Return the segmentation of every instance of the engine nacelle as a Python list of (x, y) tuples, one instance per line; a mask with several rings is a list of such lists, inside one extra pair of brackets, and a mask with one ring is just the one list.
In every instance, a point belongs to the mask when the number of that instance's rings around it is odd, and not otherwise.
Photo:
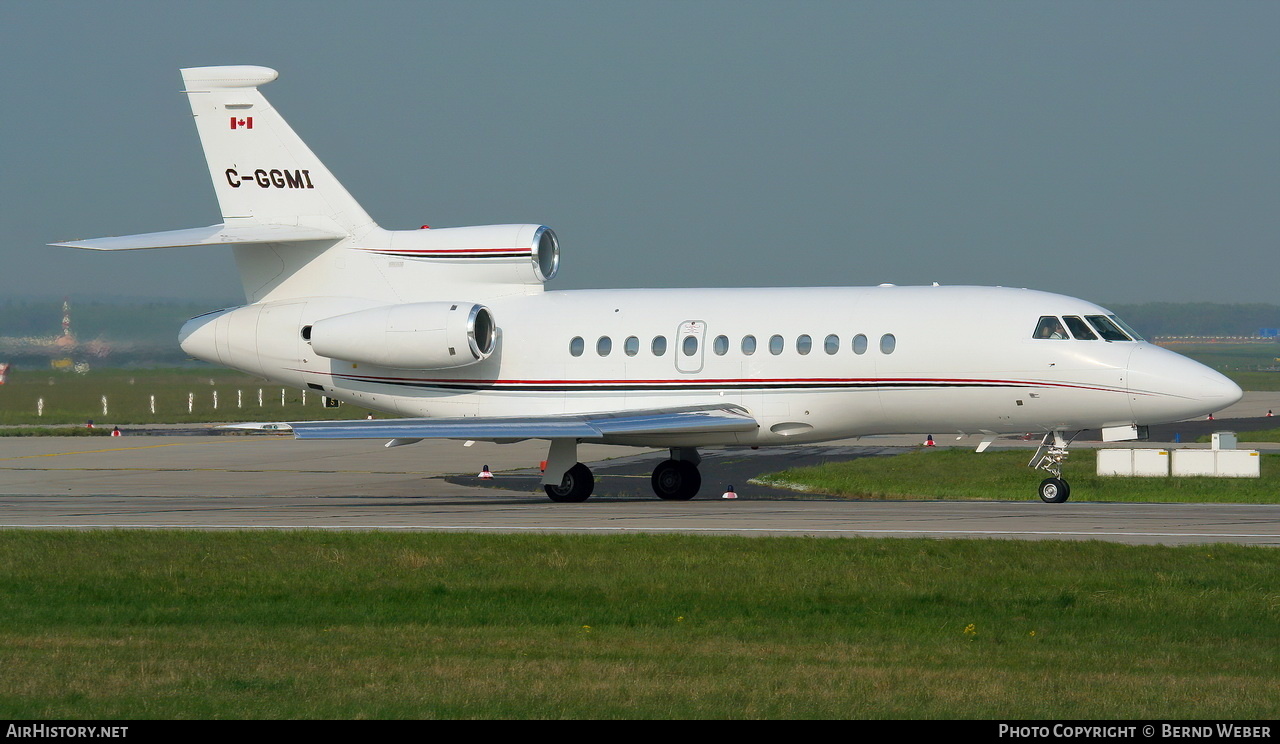
[(560, 258), (558, 239), (549, 227), (533, 224), (512, 224), (449, 228), (440, 228), (390, 232), (390, 246), (376, 251), (389, 257), (425, 261), (436, 280), (451, 284), (459, 280), (481, 282), (512, 283), (539, 285), (553, 278), (558, 271)]
[(315, 353), (324, 357), (399, 369), (442, 369), (471, 365), (486, 358), (495, 350), (497, 338), (496, 328), (491, 312), (484, 306), (467, 302), (423, 302), (377, 307), (327, 318), (313, 323), (309, 332), (309, 340)]

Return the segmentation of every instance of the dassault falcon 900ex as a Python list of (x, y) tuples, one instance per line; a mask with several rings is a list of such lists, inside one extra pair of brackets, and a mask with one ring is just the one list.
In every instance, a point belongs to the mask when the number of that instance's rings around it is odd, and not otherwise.
[(1045, 437), (1031, 464), (1048, 472), (1038, 491), (1045, 502), (1066, 501), (1070, 489), (1060, 475), (1070, 432), (1098, 428), (1109, 441), (1140, 438), (1143, 426), (1209, 414), (1241, 399), (1241, 388), (1217, 372), (1145, 341), (1108, 310), (1081, 299), (1026, 289), (956, 286), (543, 291), (561, 261), (556, 234), (545, 225), (523, 224), (390, 231), (377, 226), (258, 91), (278, 74), (261, 66), (184, 68), (183, 78), (224, 221), (208, 227), (59, 243), (99, 251), (230, 244), (249, 304), (193, 317), (180, 332), (180, 345), (194, 357), (404, 418), (290, 423), (296, 438), (387, 438), (387, 447), (436, 438), (510, 442), (536, 438), (550, 441), (542, 487), (553, 501), (582, 502), (593, 492), (594, 476), (576, 457), (581, 441), (663, 448), (671, 455), (653, 470), (652, 487), (661, 499), (690, 500), (700, 488), (698, 447), (807, 443), (872, 434), (954, 432), (983, 435), (979, 451), (1001, 433), (1039, 432)]

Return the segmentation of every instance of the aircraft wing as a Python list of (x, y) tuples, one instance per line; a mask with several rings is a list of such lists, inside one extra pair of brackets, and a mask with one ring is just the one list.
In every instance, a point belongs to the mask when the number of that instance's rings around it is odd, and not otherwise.
[(390, 439), (394, 440), (443, 439), (493, 440), (546, 439), (570, 439), (595, 440), (618, 436), (664, 434), (686, 434), (754, 431), (759, 426), (751, 415), (738, 406), (722, 405), (612, 412), (516, 417), (417, 418), (373, 420), (295, 422), (289, 423), (298, 439)]
[(295, 225), (278, 225), (268, 224), (233, 226), (219, 224), (206, 227), (55, 243), (50, 245), (100, 250), (127, 250), (214, 245), (224, 245), (325, 240), (332, 240), (347, 237), (347, 233)]

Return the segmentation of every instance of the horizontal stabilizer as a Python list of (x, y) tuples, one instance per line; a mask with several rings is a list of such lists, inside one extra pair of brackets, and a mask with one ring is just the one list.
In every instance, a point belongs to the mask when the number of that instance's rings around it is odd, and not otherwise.
[(759, 424), (744, 410), (735, 406), (702, 406), (651, 410), (526, 417), (410, 418), (405, 419), (295, 422), (289, 423), (298, 439), (428, 439), (512, 440), (521, 439), (602, 439), (611, 437), (662, 434), (687, 434), (755, 431)]
[(302, 226), (265, 224), (236, 226), (220, 224), (206, 227), (54, 243), (50, 245), (99, 250), (130, 250), (179, 247), (334, 240), (348, 237), (347, 233)]

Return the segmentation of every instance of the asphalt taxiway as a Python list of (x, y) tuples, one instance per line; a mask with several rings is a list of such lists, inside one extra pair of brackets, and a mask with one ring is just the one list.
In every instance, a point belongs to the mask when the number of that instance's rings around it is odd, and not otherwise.
[[(636, 532), (758, 535), (980, 537), (1023, 539), (1094, 539), (1133, 543), (1233, 543), (1280, 546), (1280, 505), (1041, 503), (1032, 499), (1034, 474), (1029, 475), (1026, 502), (874, 502), (821, 499), (749, 485), (751, 475), (824, 460), (887, 455), (901, 450), (910, 438), (869, 438), (816, 446), (704, 451), (704, 493), (691, 502), (663, 502), (649, 494), (648, 474), (666, 452), (585, 445), (579, 451), (598, 476), (597, 494), (583, 504), (554, 504), (539, 492), (537, 464), (546, 451), (537, 441), (503, 445), (442, 441), (388, 449), (363, 441), (297, 441), (287, 436), (183, 436), (168, 435), (109, 438), (7, 438), (0, 440), (0, 528), (325, 529), (615, 533)], [(739, 500), (718, 498), (725, 482), (736, 482)], [(486, 464), (497, 476), (484, 482), (476, 476)]]

